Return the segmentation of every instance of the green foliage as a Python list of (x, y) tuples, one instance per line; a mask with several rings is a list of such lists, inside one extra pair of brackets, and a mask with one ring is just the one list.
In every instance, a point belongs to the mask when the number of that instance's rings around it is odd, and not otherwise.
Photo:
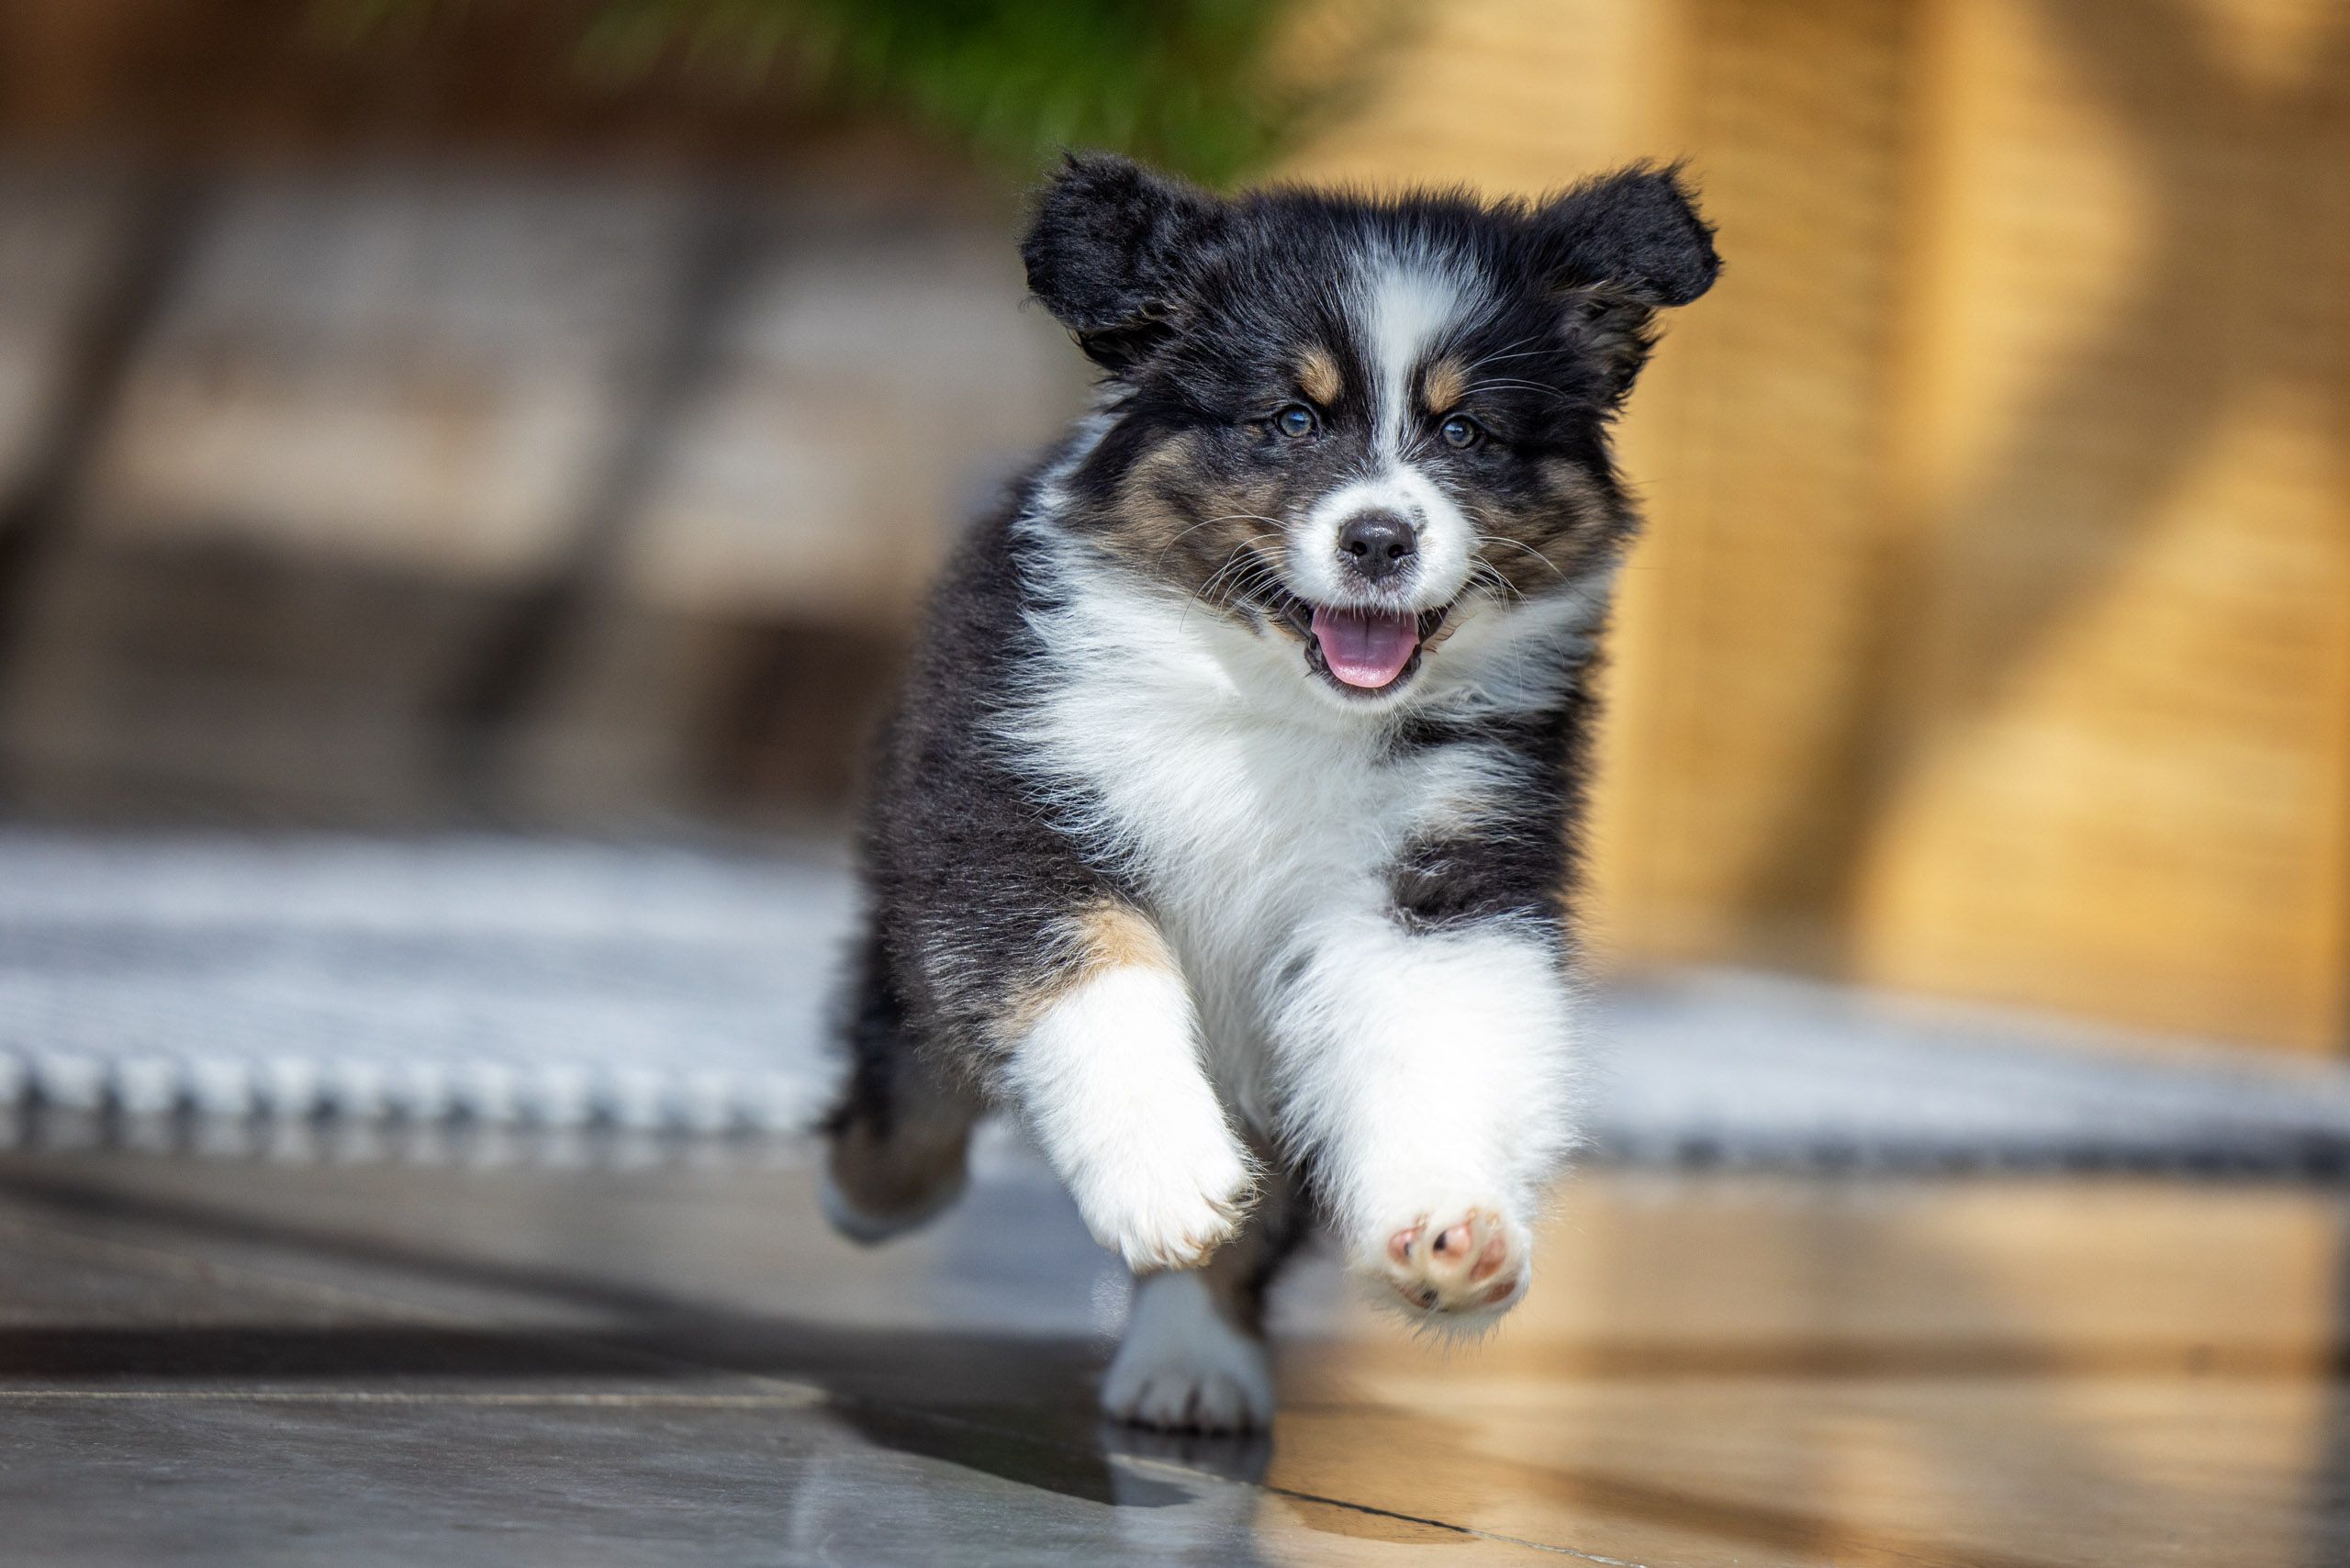
[[(630, 79), (672, 64), (722, 75), (748, 88), (785, 81), (825, 103), (900, 113), (1018, 176), (1032, 174), (1065, 146), (1119, 150), (1211, 184), (1225, 184), (1263, 167), (1351, 87), (1360, 60), (1318, 60), (1312, 73), (1278, 67), (1272, 56), (1302, 6), (1318, 0), (588, 0), (578, 5), (582, 66), (605, 78)], [(339, 0), (344, 19), (378, 28), (463, 5), (465, 0)]]

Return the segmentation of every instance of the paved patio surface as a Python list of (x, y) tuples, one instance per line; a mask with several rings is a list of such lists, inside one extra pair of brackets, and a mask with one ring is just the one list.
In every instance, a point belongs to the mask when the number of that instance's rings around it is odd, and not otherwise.
[(1283, 1412), (1269, 1439), (1158, 1439), (1098, 1424), (1091, 1399), (1124, 1292), (1054, 1186), (1016, 1146), (990, 1143), (974, 1193), (934, 1230), (878, 1253), (855, 1250), (822, 1228), (798, 1144), (624, 1145), (579, 1163), (367, 1159), (341, 1165), (140, 1152), (24, 1152), (0, 1159), (0, 1511), (9, 1564), (565, 1564), (1541, 1563), (1950, 1566), (2332, 1564), (2350, 1559), (2350, 1414), (2339, 1380), (2344, 1193), (2322, 1185), (2048, 1176), (1892, 1180), (1606, 1172), (1574, 1184), (1546, 1230), (1535, 1294), (1490, 1343), (1451, 1352), (1414, 1342), (1358, 1304), (1325, 1262), (1289, 1281), (1281, 1301)]

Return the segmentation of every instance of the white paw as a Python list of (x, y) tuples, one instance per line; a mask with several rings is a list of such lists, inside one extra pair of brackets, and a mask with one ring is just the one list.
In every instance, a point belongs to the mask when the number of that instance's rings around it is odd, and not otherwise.
[(1206, 1283), (1194, 1274), (1156, 1275), (1139, 1282), (1127, 1332), (1105, 1376), (1101, 1406), (1112, 1417), (1147, 1428), (1220, 1434), (1264, 1428), (1272, 1417), (1273, 1394), (1269, 1360), (1263, 1343), (1234, 1327), (1217, 1312)]
[(1134, 1137), (1126, 1148), (1093, 1161), (1069, 1185), (1083, 1219), (1097, 1241), (1118, 1253), (1129, 1269), (1138, 1273), (1197, 1268), (1233, 1236), (1246, 1213), (1255, 1177), (1237, 1145), (1219, 1119), (1190, 1130), (1163, 1126)]
[(1488, 1326), (1522, 1299), (1530, 1282), (1530, 1237), (1501, 1202), (1490, 1198), (1440, 1201), (1380, 1226), (1358, 1269), (1380, 1281), (1417, 1322), (1448, 1331), (1474, 1331)]

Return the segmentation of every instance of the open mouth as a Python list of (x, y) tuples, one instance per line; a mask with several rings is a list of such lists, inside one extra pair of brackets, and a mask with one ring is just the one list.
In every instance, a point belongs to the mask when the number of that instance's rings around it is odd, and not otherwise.
[(1306, 662), (1315, 674), (1346, 695), (1368, 697), (1384, 694), (1404, 686), (1417, 671), (1428, 639), (1435, 633), (1452, 607), (1418, 611), (1317, 606), (1286, 595), (1279, 614), (1304, 639)]

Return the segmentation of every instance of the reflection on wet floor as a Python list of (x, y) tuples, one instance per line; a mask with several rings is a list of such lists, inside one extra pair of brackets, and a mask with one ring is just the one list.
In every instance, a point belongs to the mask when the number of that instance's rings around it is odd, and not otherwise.
[(2018, 1176), (1937, 1182), (1593, 1173), (1568, 1189), (1545, 1233), (1535, 1294), (1497, 1336), (1465, 1350), (1414, 1342), (1317, 1266), (1284, 1287), (1283, 1412), (1270, 1439), (1220, 1442), (1105, 1429), (1091, 1414), (1091, 1383), (1123, 1308), (1123, 1284), (1026, 1158), (999, 1146), (969, 1200), (933, 1232), (876, 1253), (837, 1242), (815, 1217), (801, 1155), (627, 1169), (285, 1164), (100, 1152), (15, 1156), (0, 1163), (0, 1484), (13, 1562), (639, 1562), (1038, 1563), (1110, 1561), (1287, 1563), (1591, 1560), (1652, 1564), (2333, 1564), (2350, 1559), (2343, 1481), (2350, 1443), (2338, 1375), (2344, 1193), (2328, 1187)]

